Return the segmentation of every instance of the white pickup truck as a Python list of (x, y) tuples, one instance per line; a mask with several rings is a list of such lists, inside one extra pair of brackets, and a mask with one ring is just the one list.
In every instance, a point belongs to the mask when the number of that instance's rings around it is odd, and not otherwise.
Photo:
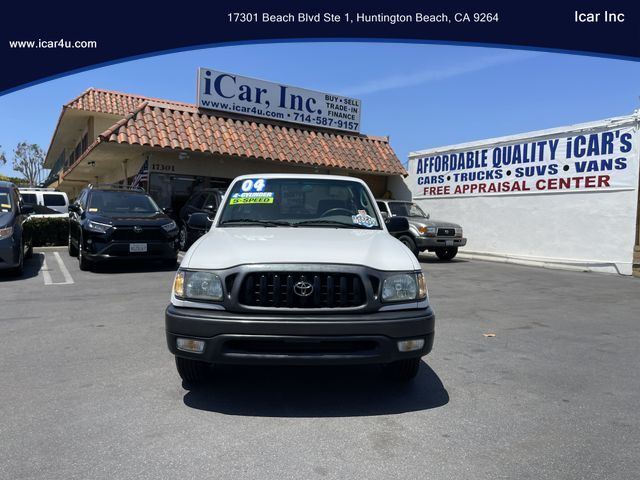
[(410, 380), (417, 374), (422, 356), (430, 352), (433, 344), (435, 315), (429, 304), (426, 281), (419, 262), (409, 249), (388, 232), (408, 230), (407, 219), (392, 217), (384, 221), (369, 189), (363, 181), (350, 177), (303, 174), (266, 174), (238, 177), (229, 187), (214, 218), (210, 219), (206, 213), (195, 213), (188, 219), (193, 228), (211, 229), (187, 251), (175, 278), (170, 304), (165, 311), (166, 333), (169, 350), (175, 355), (178, 372), (187, 383), (206, 379), (210, 364), (277, 364), (300, 365), (331, 364), (385, 364), (395, 379)]

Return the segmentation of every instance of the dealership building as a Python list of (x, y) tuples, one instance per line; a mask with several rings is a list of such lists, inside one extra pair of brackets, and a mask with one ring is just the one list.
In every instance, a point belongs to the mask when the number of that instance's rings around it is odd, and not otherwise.
[[(63, 106), (45, 161), (45, 168), (51, 169), (47, 185), (65, 191), (73, 198), (88, 184), (130, 184), (138, 174), (145, 173), (143, 185), (163, 208), (179, 209), (191, 194), (203, 188), (227, 187), (233, 178), (242, 174), (276, 172), (338, 174), (364, 179), (376, 196), (393, 196), (395, 191), (407, 191), (402, 179), (407, 173), (385, 137), (370, 136), (359, 133), (360, 101), (205, 69), (200, 69), (196, 105), (94, 88), (90, 88)], [(221, 99), (231, 103), (215, 103)]]
[(417, 151), (410, 154), (407, 183), (413, 199), (435, 218), (457, 222), (463, 226), (468, 242), (462, 253), (478, 258), (548, 267), (617, 273), (627, 275), (640, 273), (640, 214), (639, 205), (640, 111), (630, 115), (568, 126)]

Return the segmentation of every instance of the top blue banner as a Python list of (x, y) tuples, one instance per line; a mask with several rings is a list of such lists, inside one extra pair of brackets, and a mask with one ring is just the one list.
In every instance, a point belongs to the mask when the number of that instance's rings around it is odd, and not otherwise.
[(81, 4), (53, 2), (37, 7), (25, 1), (3, 6), (3, 27), (0, 31), (0, 53), (4, 67), (0, 76), (0, 95), (51, 78), (97, 66), (156, 54), (222, 44), (280, 41), (341, 40), (396, 41), (486, 45), (513, 48), (549, 50), (634, 60), (640, 59), (639, 10), (638, 3), (625, 1), (515, 2), (476, 1), (447, 2), (387, 2), (381, 5), (371, 1), (360, 5), (349, 2), (234, 2), (191, 5), (187, 2), (162, 7), (156, 2), (130, 2), (126, 4)]

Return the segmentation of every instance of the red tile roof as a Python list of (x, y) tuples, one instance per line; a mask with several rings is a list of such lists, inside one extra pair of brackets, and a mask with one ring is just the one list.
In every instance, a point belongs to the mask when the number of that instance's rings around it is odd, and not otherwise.
[(376, 173), (408, 175), (385, 137), (377, 137), (324, 130), (217, 112), (204, 112), (189, 104), (150, 98), (91, 88), (64, 107), (118, 115), (124, 117), (98, 137), (76, 164), (102, 142), (137, 145), (248, 157), (309, 165)]
[(102, 89), (98, 89), (91, 87), (74, 99), (65, 105), (64, 108), (68, 108), (109, 114), (121, 116), (125, 116), (135, 111), (144, 101), (151, 101), (168, 105), (182, 107), (193, 107), (189, 104), (180, 102), (159, 99)]
[(406, 175), (406, 171), (385, 138), (315, 130), (281, 124), (265, 123), (247, 118), (231, 117), (216, 113), (202, 113), (194, 107), (171, 107), (164, 103), (145, 102), (134, 112), (100, 135), (100, 140), (109, 142), (240, 156), (302, 164), (390, 174)]

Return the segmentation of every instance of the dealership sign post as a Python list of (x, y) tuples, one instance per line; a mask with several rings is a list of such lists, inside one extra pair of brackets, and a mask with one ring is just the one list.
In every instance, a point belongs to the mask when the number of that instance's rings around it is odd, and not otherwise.
[(205, 68), (200, 68), (198, 72), (197, 99), (198, 108), (223, 111), (265, 118), (357, 133), (360, 129), (361, 100), (336, 95), (323, 93), (246, 77)]

